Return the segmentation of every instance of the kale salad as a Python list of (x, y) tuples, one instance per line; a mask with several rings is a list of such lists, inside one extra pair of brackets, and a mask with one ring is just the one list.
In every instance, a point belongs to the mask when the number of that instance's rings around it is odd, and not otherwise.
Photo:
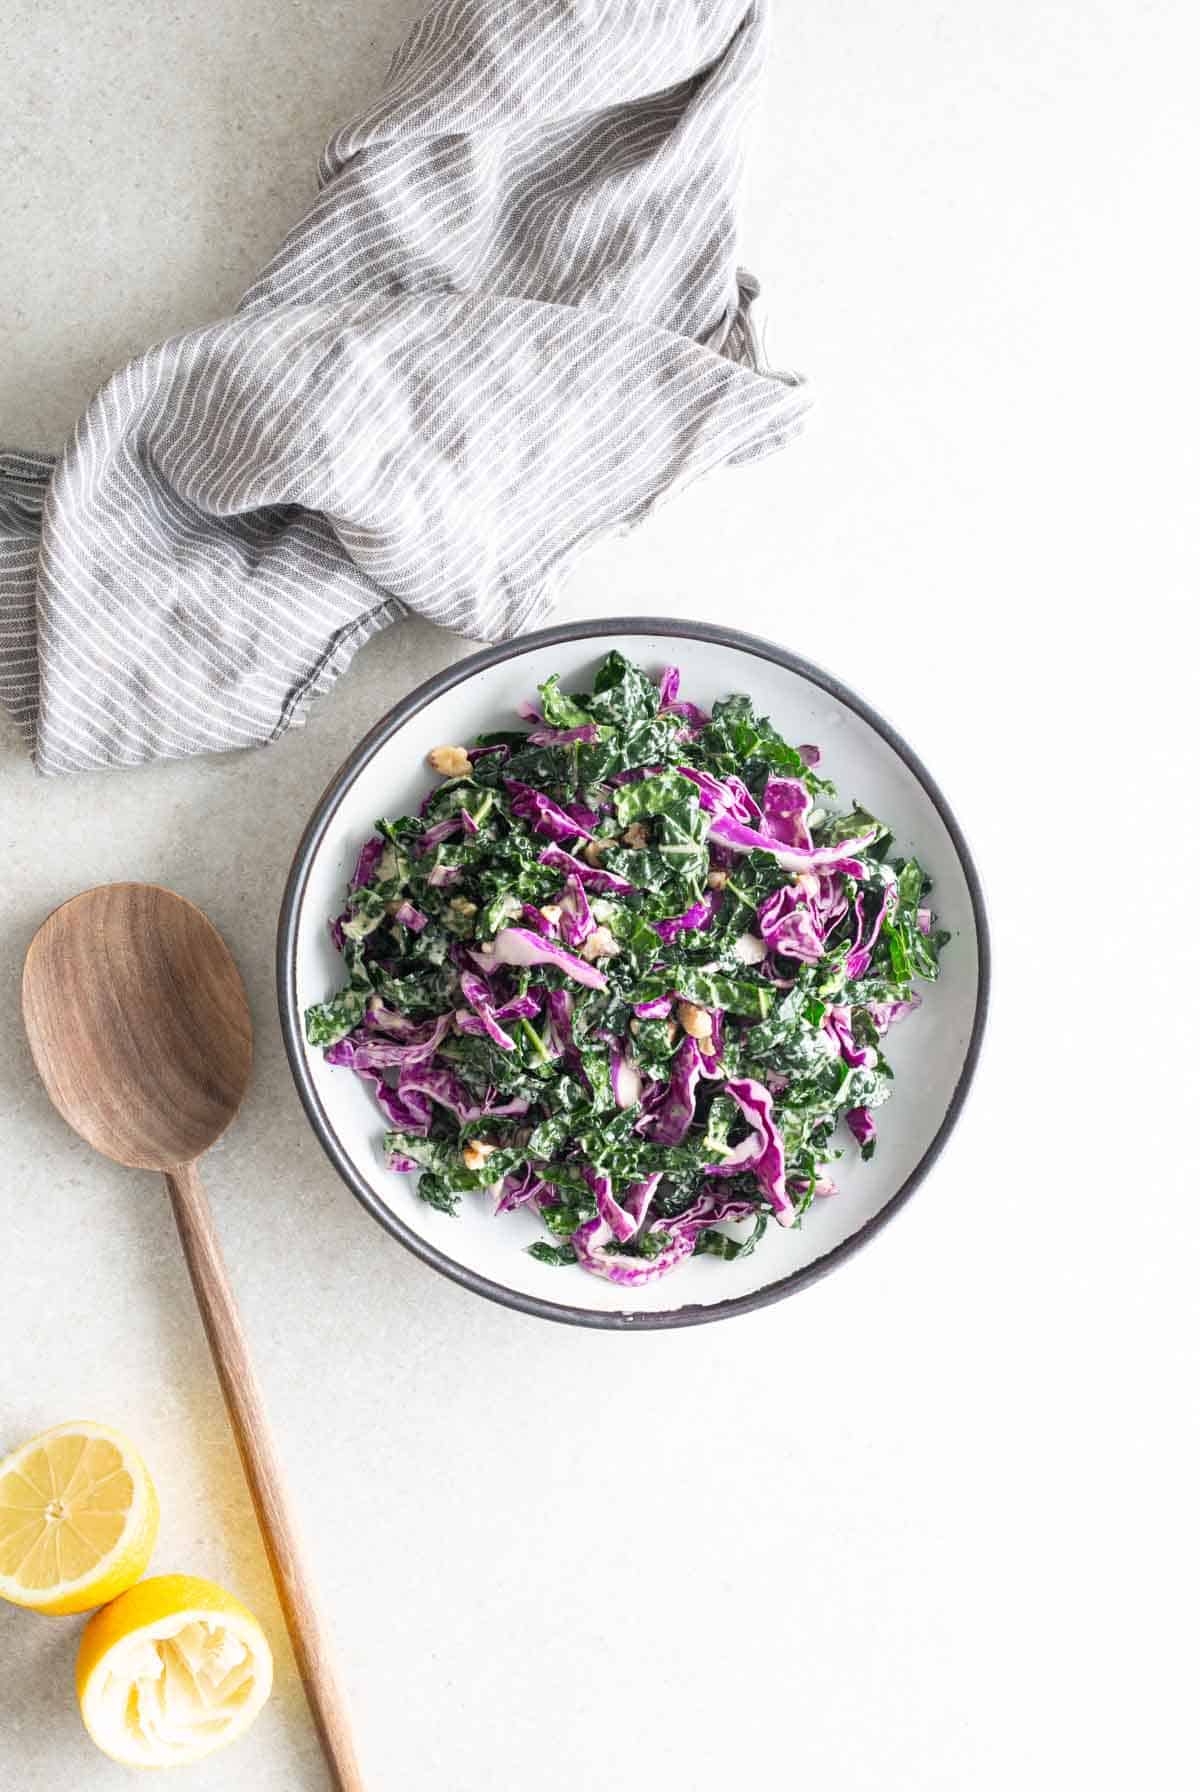
[(360, 853), (344, 911), (330, 925), (345, 966), (345, 987), (305, 1015), (308, 1041), (371, 1085), (389, 1125), (380, 1142), (390, 1169), (419, 1172), (418, 1197), (451, 1215), (464, 1195), (489, 1199), (498, 1215), (529, 1206), (547, 1232), (529, 1251), (543, 1263), (573, 1265), (627, 1287), (649, 1283), (696, 1254), (727, 1262), (752, 1252), (770, 1223), (794, 1227), (814, 1199), (834, 1193), (839, 1124), (865, 1159), (876, 1149), (875, 1113), (892, 1089), (882, 1044), (890, 1026), (918, 1005), (914, 979), (935, 980), (946, 933), (935, 930), (922, 866), (892, 855), (888, 826), (858, 807), (841, 812), (813, 745), (791, 745), (743, 694), (715, 703), (711, 715), (681, 699), (674, 667), (655, 679), (614, 651), (603, 661), (590, 692), (567, 694), (551, 676), (519, 714), (527, 725), (428, 753), (439, 780), (414, 815), (381, 820)]

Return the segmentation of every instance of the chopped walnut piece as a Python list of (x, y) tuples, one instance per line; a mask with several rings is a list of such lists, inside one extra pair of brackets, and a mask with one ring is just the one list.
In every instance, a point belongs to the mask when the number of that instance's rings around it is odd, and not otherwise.
[(595, 928), (580, 950), (581, 957), (588, 962), (594, 962), (599, 959), (616, 956), (621, 950), (609, 927), (601, 925)]
[(705, 1008), (687, 1001), (680, 1001), (675, 1009), (679, 1020), (686, 1034), (696, 1039), (708, 1039), (712, 1037), (713, 1029), (712, 1015)]
[(465, 777), (471, 774), (471, 763), (466, 749), (459, 746), (441, 746), (431, 750), (428, 755), (428, 762), (432, 768), (445, 777)]

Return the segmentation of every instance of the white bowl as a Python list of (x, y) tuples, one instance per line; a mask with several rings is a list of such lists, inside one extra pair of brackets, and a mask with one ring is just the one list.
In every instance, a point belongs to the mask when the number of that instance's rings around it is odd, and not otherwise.
[[(387, 1231), (436, 1268), (477, 1292), (524, 1311), (567, 1322), (621, 1328), (681, 1325), (729, 1316), (793, 1293), (833, 1267), (891, 1216), (928, 1171), (953, 1125), (973, 1074), (985, 1021), (989, 968), (986, 921), (979, 881), (958, 825), (929, 774), (893, 729), (837, 680), (774, 644), (718, 627), (659, 619), (624, 619), (548, 629), (457, 663), (406, 697), (371, 730), (329, 784), (304, 832), (288, 879), (278, 932), (278, 990), (285, 1043), (303, 1105), (331, 1160), (353, 1192)], [(951, 935), (939, 981), (924, 992), (923, 1006), (889, 1033), (886, 1053), (897, 1074), (894, 1093), (880, 1115), (878, 1149), (869, 1164), (848, 1150), (836, 1167), (838, 1194), (815, 1201), (797, 1230), (771, 1227), (752, 1256), (730, 1263), (708, 1256), (692, 1259), (644, 1289), (625, 1289), (573, 1268), (541, 1265), (523, 1248), (545, 1232), (533, 1215), (522, 1211), (496, 1218), (485, 1200), (464, 1197), (458, 1217), (445, 1216), (417, 1198), (414, 1177), (385, 1170), (380, 1146), (386, 1123), (367, 1085), (333, 1066), (303, 1040), (302, 1011), (340, 986), (342, 965), (329, 939), (328, 918), (340, 911), (359, 847), (380, 816), (412, 812), (430, 783), (424, 755), (438, 743), (469, 743), (479, 732), (513, 725), (516, 704), (554, 671), (567, 689), (588, 686), (598, 661), (614, 647), (649, 670), (679, 664), (682, 695), (704, 706), (733, 692), (746, 692), (791, 741), (814, 741), (843, 802), (857, 801), (890, 823), (901, 851), (916, 855), (935, 883), (931, 903)]]

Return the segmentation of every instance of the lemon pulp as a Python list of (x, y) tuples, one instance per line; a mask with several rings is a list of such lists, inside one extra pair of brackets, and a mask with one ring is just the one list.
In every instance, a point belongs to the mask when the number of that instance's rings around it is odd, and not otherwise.
[(77, 1689), (84, 1722), (95, 1743), (113, 1758), (131, 1765), (160, 1766), (193, 1761), (242, 1735), (264, 1704), (272, 1686), (273, 1666), (269, 1646), (257, 1621), (233, 1597), (211, 1583), (185, 1576), (169, 1575), (143, 1581), (92, 1617), (83, 1633), (77, 1665)]

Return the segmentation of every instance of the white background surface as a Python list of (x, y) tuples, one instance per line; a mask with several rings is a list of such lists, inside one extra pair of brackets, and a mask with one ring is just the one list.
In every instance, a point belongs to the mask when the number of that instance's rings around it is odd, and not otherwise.
[[(832, 1792), (1195, 1785), (1196, 1437), (1196, 683), (1191, 643), (1197, 582), (1196, 14), (1186, 0), (964, 0), (957, 5), (811, 2), (777, 7), (772, 86), (751, 171), (746, 250), (771, 299), (773, 354), (810, 374), (819, 404), (804, 443), (761, 469), (719, 476), (578, 569), (562, 615), (641, 609), (732, 620), (831, 666), (901, 725), (959, 810), (989, 887), (996, 953), (993, 1025), (975, 1098), (938, 1169), (902, 1216), (854, 1262), (792, 1302), (731, 1324), (642, 1338), (578, 1333), (496, 1310), (436, 1278), (383, 1236), (336, 1179), (302, 1121), (278, 1043), (270, 976), (276, 902), (295, 838), (328, 774), (384, 707), (466, 646), (410, 624), (376, 640), (305, 728), (264, 753), (40, 784), (3, 734), (0, 1110), (5, 1134), (0, 1262), (0, 1447), (64, 1417), (95, 1416), (133, 1432), (155, 1469), (165, 1513), (155, 1566), (213, 1574), (263, 1612), (282, 1661), (278, 1696), (240, 1749), (178, 1778), (195, 1792), (304, 1792), (324, 1786), (160, 1187), (94, 1158), (48, 1110), (18, 1033), (18, 965), (36, 923), (76, 888), (115, 877), (153, 877), (197, 899), (231, 940), (252, 992), (260, 1055), (251, 1099), (208, 1171), (212, 1198), (343, 1661), (375, 1791), (687, 1792), (796, 1783)], [(179, 0), (169, 8), (0, 0), (5, 61), (0, 116), (0, 434), (25, 447), (55, 443), (105, 374), (144, 344), (229, 306), (304, 203), (324, 135), (377, 84), (409, 7), (379, 0)], [(102, 1792), (128, 1781), (83, 1739), (69, 1689), (77, 1625), (0, 1609), (0, 1785), (28, 1792)]]

